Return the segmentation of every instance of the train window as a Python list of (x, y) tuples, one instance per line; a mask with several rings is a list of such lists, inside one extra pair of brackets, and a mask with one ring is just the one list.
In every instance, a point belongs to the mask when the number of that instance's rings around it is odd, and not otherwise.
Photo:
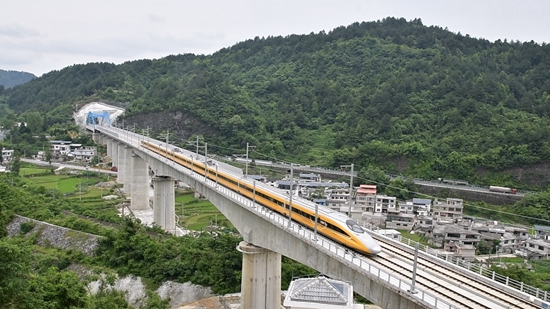
[(343, 235), (347, 235), (347, 233), (345, 232), (340, 228), (332, 224), (328, 223), (327, 222), (327, 227), (330, 229)]
[(356, 233), (364, 233), (364, 231), (357, 223), (352, 220), (347, 220), (346, 223), (351, 230)]

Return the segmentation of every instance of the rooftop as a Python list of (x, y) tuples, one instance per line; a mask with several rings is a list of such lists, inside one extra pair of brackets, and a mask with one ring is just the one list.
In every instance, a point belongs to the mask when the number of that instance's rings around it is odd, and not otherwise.
[(352, 298), (353, 290), (352, 286), (344, 282), (339, 281), (327, 278), (323, 276), (320, 276), (316, 278), (308, 278), (298, 279), (291, 282), (287, 295), (284, 302), (285, 306), (300, 308), (353, 308), (353, 303)]

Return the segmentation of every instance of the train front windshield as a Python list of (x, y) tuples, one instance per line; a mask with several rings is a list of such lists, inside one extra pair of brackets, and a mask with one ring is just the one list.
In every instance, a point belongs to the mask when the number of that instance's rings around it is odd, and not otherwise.
[(357, 224), (357, 223), (352, 220), (347, 220), (346, 223), (351, 230), (356, 233), (364, 233), (364, 231), (362, 227)]

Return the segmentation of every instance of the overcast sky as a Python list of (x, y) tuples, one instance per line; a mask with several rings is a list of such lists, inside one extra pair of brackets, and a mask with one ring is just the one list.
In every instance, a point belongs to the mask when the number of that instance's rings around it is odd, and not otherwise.
[(498, 39), (542, 42), (550, 42), (550, 0), (544, 0), (331, 0), (165, 0), (98, 0), (86, 1), (64, 0), (13, 0), (3, 2), (0, 11), (0, 69), (30, 72), (38, 76), (53, 70), (59, 70), (67, 66), (92, 62), (109, 62), (118, 64), (129, 60), (142, 59), (157, 59), (172, 54), (192, 53), (197, 54), (210, 54), (220, 49), (257, 36), (304, 34), (323, 30), (327, 32), (336, 27), (362, 21), (375, 21), (389, 16), (408, 19), (421, 18), (424, 24), (446, 27), (453, 32), (494, 41)]

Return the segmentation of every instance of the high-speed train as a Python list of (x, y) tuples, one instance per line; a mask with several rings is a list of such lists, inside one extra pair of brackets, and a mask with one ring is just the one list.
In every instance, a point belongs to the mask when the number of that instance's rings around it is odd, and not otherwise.
[[(226, 187), (278, 213), (287, 217), (291, 211), (292, 220), (313, 230), (315, 225), (315, 207), (306, 203), (299, 201), (292, 201), (292, 210), (290, 210), (290, 202), (287, 195), (274, 193), (276, 190), (268, 190), (259, 186), (253, 186), (247, 181), (229, 173), (219, 171), (202, 162), (195, 161), (180, 152), (172, 151), (166, 148), (148, 141), (141, 141), (141, 146), (168, 159), (173, 161)], [(324, 207), (318, 207), (318, 214), (317, 219), (318, 225), (317, 229), (319, 233), (349, 248), (361, 253), (369, 255), (376, 255), (381, 252), (381, 247), (363, 228), (344, 214)]]

